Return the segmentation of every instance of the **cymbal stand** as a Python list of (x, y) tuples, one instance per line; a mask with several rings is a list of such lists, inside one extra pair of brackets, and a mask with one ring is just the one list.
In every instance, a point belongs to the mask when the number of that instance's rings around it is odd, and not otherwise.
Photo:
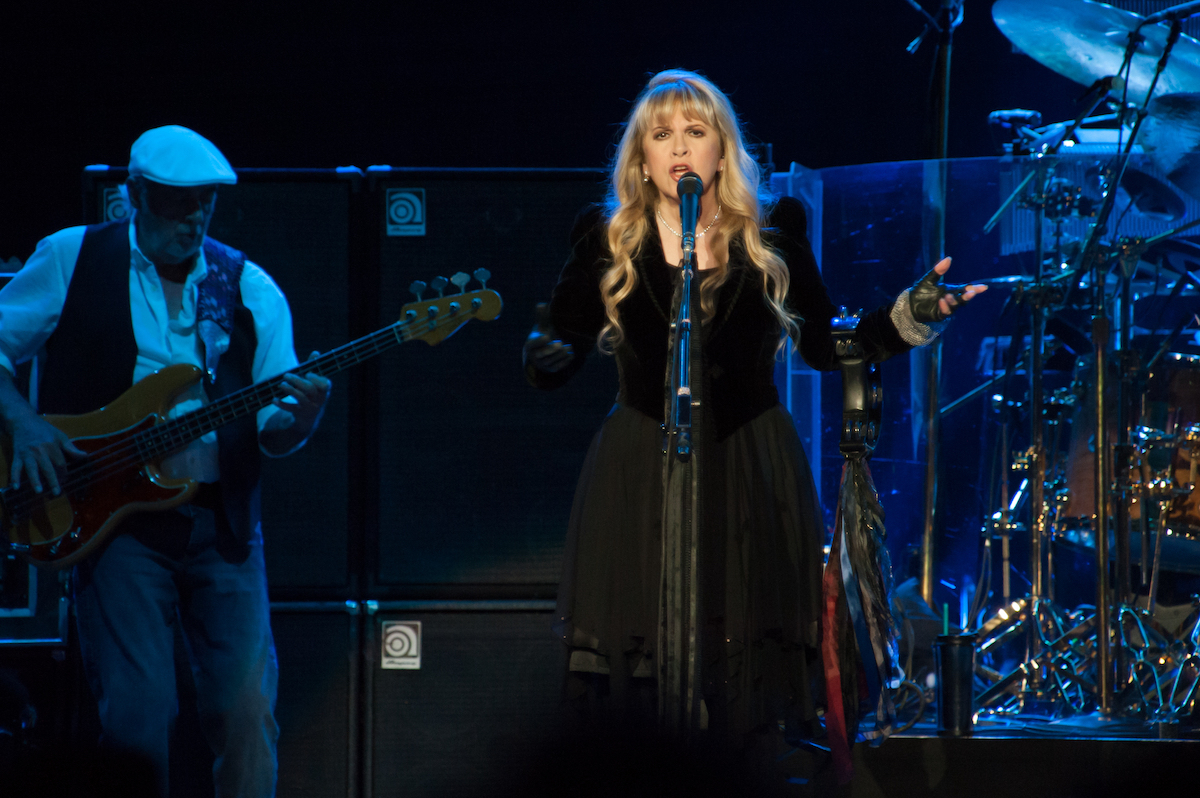
[[(1151, 243), (1183, 230), (1179, 228), (1146, 240), (1124, 238), (1097, 255), (1092, 276), (1093, 302), (1093, 340), (1098, 364), (1094, 376), (1097, 423), (1094, 429), (1097, 461), (1102, 461), (1110, 432), (1104, 417), (1107, 407), (1104, 397), (1108, 370), (1104, 365), (1109, 335), (1104, 275), (1112, 263), (1119, 263), (1121, 280), (1116, 353), (1120, 367), (1115, 455), (1111, 478), (1107, 464), (1097, 462), (1096, 477), (1097, 613), (1093, 616), (1095, 683), (1098, 713), (1093, 719), (1102, 723), (1114, 721), (1116, 715), (1143, 717), (1150, 722), (1174, 722), (1193, 708), (1200, 667), (1196, 646), (1170, 642), (1171, 636), (1154, 622), (1153, 611), (1158, 591), (1163, 539), (1169, 534), (1168, 519), (1174, 502), (1191, 492), (1192, 485), (1176, 485), (1171, 456), (1179, 441), (1173, 430), (1161, 431), (1138, 426), (1135, 445), (1132, 433), (1137, 412), (1135, 407), (1148, 368), (1160, 358), (1173, 334), (1145, 367), (1130, 341), (1133, 324), (1131, 280), (1139, 260)], [(1142, 582), (1145, 586), (1149, 573), (1148, 610), (1134, 606), (1130, 575), (1130, 509), (1135, 491), (1141, 496)], [(1116, 589), (1110, 592), (1108, 541), (1109, 500), (1113, 503)], [(1147, 565), (1149, 546), (1149, 508), (1152, 501), (1157, 505), (1157, 527), (1154, 537), (1154, 552)], [(1154, 467), (1154, 449), (1166, 449), (1165, 465)], [(1173, 297), (1183, 282), (1200, 283), (1191, 273), (1185, 273), (1172, 291)], [(1144, 466), (1136, 486), (1129, 481), (1134, 465)], [(1089, 682), (1079, 666), (1074, 668), (1082, 685)], [(1110, 209), (1102, 209), (1100, 219), (1105, 220)], [(1191, 634), (1200, 637), (1200, 622)]]
[[(1054, 692), (1062, 692), (1052, 676), (1051, 658), (1042, 663), (1040, 655), (1048, 643), (1062, 637), (1065, 632), (1063, 614), (1055, 607), (1047, 589), (1049, 547), (1046, 540), (1048, 515), (1045, 494), (1047, 467), (1044, 432), (1046, 419), (1043, 382), (1046, 310), (1059, 300), (1058, 289), (1045, 272), (1044, 222), (1049, 218), (1055, 221), (1071, 210), (1056, 193), (1054, 177), (1057, 158), (1054, 154), (1034, 154), (1032, 178), (1026, 177), (1018, 188), (1033, 187), (1019, 202), (1034, 211), (1034, 259), (1037, 272), (1035, 282), (1022, 291), (1020, 299), (1029, 306), (1031, 314), (1031, 342), (1028, 354), (1030, 444), (1027, 451), (1017, 456), (1017, 467), (1028, 472), (1030, 552), (1029, 594), (1013, 602), (1006, 588), (1004, 605), (982, 624), (977, 636), (979, 653), (987, 654), (1024, 631), (1026, 643), (1025, 664), (1009, 676), (1019, 673), (1021, 704), (1029, 697), (1044, 698), (1047, 688)], [(1002, 545), (1011, 530), (1007, 501), (1000, 511)], [(1003, 576), (1007, 587), (1007, 569)]]
[[(1046, 153), (1033, 153), (1037, 163), (1034, 177), (1028, 176), (984, 228), (989, 231), (1000, 215), (1033, 178), (1037, 183), (1032, 204), (1035, 211), (1034, 243), (1038, 290), (1032, 304), (1033, 321), (1030, 372), (1031, 447), (1031, 589), (1029, 598), (1006, 606), (982, 626), (977, 636), (981, 654), (1011, 635), (1018, 625), (1027, 625), (1029, 658), (981, 696), (978, 705), (982, 707), (1018, 682), (1039, 688), (1046, 668), (1054, 668), (1056, 653), (1079, 652), (1073, 641), (1079, 640), (1081, 624), (1064, 633), (1059, 617), (1052, 617), (1051, 628), (1059, 635), (1045, 646), (1041, 604), (1043, 589), (1042, 545), (1045, 532), (1045, 464), (1042, 430), (1042, 378), (1044, 320), (1044, 224), (1048, 184), (1044, 169), (1081, 121), (1107, 97), (1112, 80), (1097, 82), (1100, 89), (1090, 108), (1078, 116), (1075, 125)], [(1114, 178), (1077, 264), (1077, 274), (1092, 272), (1093, 305), (1092, 336), (1094, 349), (1095, 453), (1095, 480), (1097, 583), (1096, 612), (1089, 627), (1095, 630), (1097, 677), (1094, 689), (1101, 720), (1112, 715), (1112, 656), (1110, 634), (1110, 603), (1108, 569), (1109, 469), (1108, 438), (1105, 390), (1110, 329), (1104, 286), (1104, 271), (1100, 240), (1104, 235), (1133, 144), (1156, 85), (1181, 30), (1175, 20), (1145, 101), (1123, 152), (1118, 155)], [(1137, 31), (1131, 32), (1119, 76), (1126, 73), (1143, 38)], [(1068, 704), (1074, 705), (1059, 681), (1052, 681)], [(1123, 96), (1121, 113), (1127, 109)]]
[[(1034, 230), (1034, 260), (1036, 272), (1035, 290), (1025, 292), (1032, 314), (1029, 378), (1030, 390), (1029, 404), (1031, 433), (1030, 440), (1030, 595), (1034, 618), (1038, 613), (1038, 605), (1045, 589), (1043, 547), (1046, 529), (1045, 496), (1046, 472), (1043, 411), (1044, 393), (1043, 383), (1045, 315), (1048, 302), (1045, 284), (1045, 263), (1044, 222), (1049, 189), (1057, 162), (1053, 156), (1037, 158), (1037, 168), (1043, 172), (1036, 180), (1038, 186), (1032, 202), (1035, 211)], [(1036, 635), (1030, 634), (1029, 656), (1038, 653), (1039, 640)]]
[(1047, 500), (1046, 517), (1046, 598), (1055, 603), (1055, 537), (1053, 532), (1061, 522), (1062, 514), (1068, 501), (1064, 473), (1057, 468), (1060, 458), (1063, 433), (1063, 422), (1079, 401), (1070, 388), (1057, 388), (1044, 404), (1046, 423), (1053, 433), (1047, 462), (1048, 470), (1054, 469), (1054, 480), (1047, 479), (1047, 487), (1052, 488), (1051, 499)]
[[(1098, 262), (1109, 262), (1114, 256), (1120, 267), (1120, 297), (1117, 337), (1117, 360), (1120, 376), (1117, 406), (1117, 440), (1114, 450), (1113, 485), (1116, 556), (1115, 571), (1117, 580), (1115, 602), (1119, 606), (1127, 605), (1132, 599), (1130, 545), (1131, 525), (1130, 512), (1135, 490), (1129, 479), (1130, 472), (1137, 462), (1137, 448), (1130, 438), (1137, 413), (1133, 404), (1141, 396), (1145, 372), (1138, 353), (1132, 346), (1133, 311), (1132, 278), (1141, 257), (1153, 242), (1200, 222), (1196, 221), (1148, 240), (1121, 237), (1110, 254), (1098, 258)], [(1136, 486), (1141, 499), (1144, 503), (1153, 495), (1161, 502), (1174, 500), (1170, 475), (1155, 480), (1154, 484)], [(1144, 506), (1139, 523), (1141, 536), (1141, 581), (1145, 586), (1148, 533), (1148, 503)], [(1127, 670), (1123, 661), (1119, 660), (1117, 674), (1125, 674)], [(1176, 285), (1177, 290), (1190, 275), (1184, 275)], [(1125, 650), (1119, 646), (1117, 654), (1120, 660)]]
[[(1064, 181), (1053, 181), (1051, 187), (1051, 201), (1055, 210), (1051, 217), (1054, 223), (1054, 266), (1056, 270), (1061, 268), (1063, 261), (1062, 243), (1065, 219), (1080, 200), (1082, 189), (1068, 190)], [(1072, 397), (1069, 403), (1066, 398), (1071, 392), (1059, 390), (1055, 392), (1054, 401), (1047, 406), (1047, 422), (1054, 432), (1048, 465), (1053, 469), (1057, 464), (1065, 409), (1075, 404)], [(1055, 544), (1051, 530), (1055, 527), (1046, 523), (1045, 535), (1046, 553), (1046, 594), (1051, 601), (1055, 601)], [(1060, 480), (1056, 480), (1053, 505), (1045, 514), (1048, 518), (1052, 516), (1054, 524), (1058, 523), (1065, 497)]]
[[(994, 375), (983, 383), (942, 408), (941, 413), (944, 417), (968, 400), (1000, 384), (1000, 393), (991, 396), (991, 407), (1000, 420), (996, 446), (999, 461), (996, 468), (988, 478), (989, 489), (988, 506), (998, 506), (981, 529), (983, 548), (980, 565), (980, 580), (967, 617), (976, 619), (985, 606), (991, 593), (991, 577), (996, 541), (1000, 544), (1000, 565), (1002, 605), (1009, 605), (1011, 601), (1011, 539), (1014, 534), (1022, 534), (1027, 530), (1024, 522), (1012, 520), (1023, 498), (1023, 488), (1015, 498), (1010, 496), (1009, 471), (1027, 470), (1027, 456), (1020, 454), (1012, 461), (1011, 429), (1019, 419), (1019, 413), (1025, 402), (1009, 398), (1011, 378), (1017, 367), (1016, 347), (1009, 346), (1002, 372)], [(1028, 364), (1027, 353), (1020, 363)]]
[(1152, 616), (1156, 606), (1159, 583), (1162, 553), (1162, 544), (1163, 538), (1170, 535), (1170, 530), (1167, 519), (1174, 502), (1174, 497), (1169, 494), (1159, 499), (1158, 503), (1158, 527), (1155, 534), (1155, 540), (1151, 565), (1147, 607), (1148, 613)]
[[(1095, 618), (1096, 642), (1096, 684), (1097, 710), (1102, 721), (1113, 715), (1113, 653), (1110, 627), (1112, 603), (1109, 579), (1109, 500), (1110, 496), (1107, 415), (1105, 389), (1107, 378), (1107, 353), (1111, 334), (1106, 301), (1104, 276), (1108, 259), (1101, 251), (1101, 239), (1107, 231), (1107, 224), (1114, 208), (1119, 186), (1128, 165), (1133, 146), (1158, 82), (1182, 29), (1177, 19), (1172, 26), (1142, 107), (1136, 113), (1136, 120), (1122, 152), (1118, 153), (1106, 195), (1077, 264), (1078, 273), (1091, 273), (1093, 298), (1092, 339), (1094, 348), (1095, 454), (1094, 488), (1096, 513), (1095, 530), (1097, 569), (1097, 596)], [(1129, 34), (1125, 55), (1118, 75), (1126, 74), (1144, 37), (1135, 31)], [(1118, 538), (1125, 537), (1125, 544), (1118, 543), (1118, 554), (1128, 551), (1128, 526), (1116, 530)], [(1127, 112), (1125, 82), (1120, 114)], [(1125, 301), (1122, 316), (1131, 303)], [(1123, 286), (1123, 298), (1128, 297)], [(1127, 332), (1129, 325), (1121, 324)]]
[[(1134, 391), (1134, 381), (1139, 376), (1140, 365), (1137, 352), (1132, 349), (1133, 302), (1132, 291), (1132, 276), (1139, 260), (1138, 255), (1125, 248), (1119, 258), (1121, 283), (1116, 357), (1120, 373), (1117, 404), (1117, 439), (1113, 452), (1114, 459), (1113, 476), (1116, 576), (1115, 607), (1124, 608), (1132, 595), (1130, 580), (1130, 544), (1131, 524), (1130, 511), (1134, 495), (1129, 476), (1136, 460), (1136, 452), (1130, 436), (1134, 415), (1133, 404), (1141, 391)], [(1118, 683), (1114, 689), (1120, 690), (1126, 674), (1130, 673), (1129, 650), (1124, 644), (1116, 647), (1116, 672)], [(1148, 504), (1143, 504), (1141, 512), (1143, 539), (1141, 550), (1144, 562), (1145, 554), (1145, 533), (1147, 526)], [(1099, 537), (1108, 538), (1108, 527), (1099, 525), (1099, 513), (1096, 528), (1098, 561), (1100, 556)], [(1098, 289), (1103, 293), (1103, 280), (1097, 267)], [(1104, 490), (1108, 490), (1108, 474), (1104, 471)], [(1140, 486), (1142, 500), (1146, 499), (1145, 484)], [(1097, 436), (1097, 451), (1105, 440)], [(1094, 346), (1099, 350), (1102, 342), (1094, 339)], [(1102, 569), (1107, 572), (1107, 555)], [(1116, 193), (1116, 186), (1110, 186), (1110, 193)]]

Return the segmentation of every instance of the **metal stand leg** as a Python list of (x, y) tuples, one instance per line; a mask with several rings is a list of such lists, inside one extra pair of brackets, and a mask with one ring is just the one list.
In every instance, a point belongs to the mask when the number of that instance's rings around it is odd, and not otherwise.
[(1168, 499), (1158, 502), (1158, 526), (1155, 535), (1154, 551), (1150, 574), (1148, 597), (1148, 610), (1151, 615), (1154, 613), (1159, 585), (1163, 538), (1170, 532), (1167, 523), (1168, 514), (1172, 505), (1172, 500)]

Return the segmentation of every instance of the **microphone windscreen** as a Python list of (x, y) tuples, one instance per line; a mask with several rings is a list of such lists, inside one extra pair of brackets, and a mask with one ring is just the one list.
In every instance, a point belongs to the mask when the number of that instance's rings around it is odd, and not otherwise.
[(703, 193), (703, 184), (701, 178), (695, 172), (686, 172), (679, 180), (677, 184), (677, 192), (680, 199), (686, 194), (693, 194), (698, 196)]

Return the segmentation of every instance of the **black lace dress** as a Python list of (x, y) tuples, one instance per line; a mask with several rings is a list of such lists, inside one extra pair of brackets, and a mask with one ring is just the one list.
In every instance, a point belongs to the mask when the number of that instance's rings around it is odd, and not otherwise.
[[(735, 239), (730, 246), (731, 276), (720, 289), (716, 314), (700, 331), (711, 434), (703, 450), (702, 515), (698, 559), (700, 685), (704, 704), (704, 725), (735, 736), (783, 719), (810, 720), (815, 716), (809, 680), (820, 675), (817, 625), (820, 611), (823, 528), (813, 478), (791, 418), (780, 403), (773, 379), (779, 326), (764, 298), (762, 280)], [(639, 286), (620, 306), (625, 338), (615, 352), (620, 380), (618, 401), (593, 440), (580, 477), (570, 519), (555, 631), (570, 649), (570, 670), (594, 676), (572, 682), (577, 690), (603, 680), (611, 701), (652, 707), (659, 610), (663, 464), (661, 428), (674, 269), (667, 266), (656, 233), (637, 260)], [(569, 367), (553, 374), (527, 369), (530, 383), (547, 390), (563, 384), (583, 365), (605, 320), (598, 281), (609, 263), (603, 218), (598, 208), (581, 214), (572, 233), (572, 252), (552, 295), (551, 316), (557, 335), (575, 347)], [(836, 367), (830, 324), (834, 311), (808, 243), (803, 206), (785, 198), (774, 208), (763, 237), (785, 258), (791, 274), (789, 306), (804, 319), (799, 349), (809, 365), (822, 370)], [(859, 322), (860, 338), (877, 361), (907, 349), (884, 306)]]

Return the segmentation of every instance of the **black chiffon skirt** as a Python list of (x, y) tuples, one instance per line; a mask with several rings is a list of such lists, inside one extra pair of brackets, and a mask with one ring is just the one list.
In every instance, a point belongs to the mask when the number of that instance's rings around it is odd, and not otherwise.
[[(702, 484), (699, 560), (700, 680), (708, 729), (731, 736), (775, 728), (780, 720), (810, 722), (814, 716), (813, 686), (821, 679), (818, 630), (824, 533), (813, 478), (790, 415), (778, 404), (724, 439), (700, 450)], [(656, 655), (660, 578), (663, 456), (660, 422), (628, 407), (616, 405), (593, 440), (580, 477), (571, 514), (555, 631), (570, 649), (568, 691), (601, 682), (616, 704), (634, 700), (644, 707), (657, 673)]]

